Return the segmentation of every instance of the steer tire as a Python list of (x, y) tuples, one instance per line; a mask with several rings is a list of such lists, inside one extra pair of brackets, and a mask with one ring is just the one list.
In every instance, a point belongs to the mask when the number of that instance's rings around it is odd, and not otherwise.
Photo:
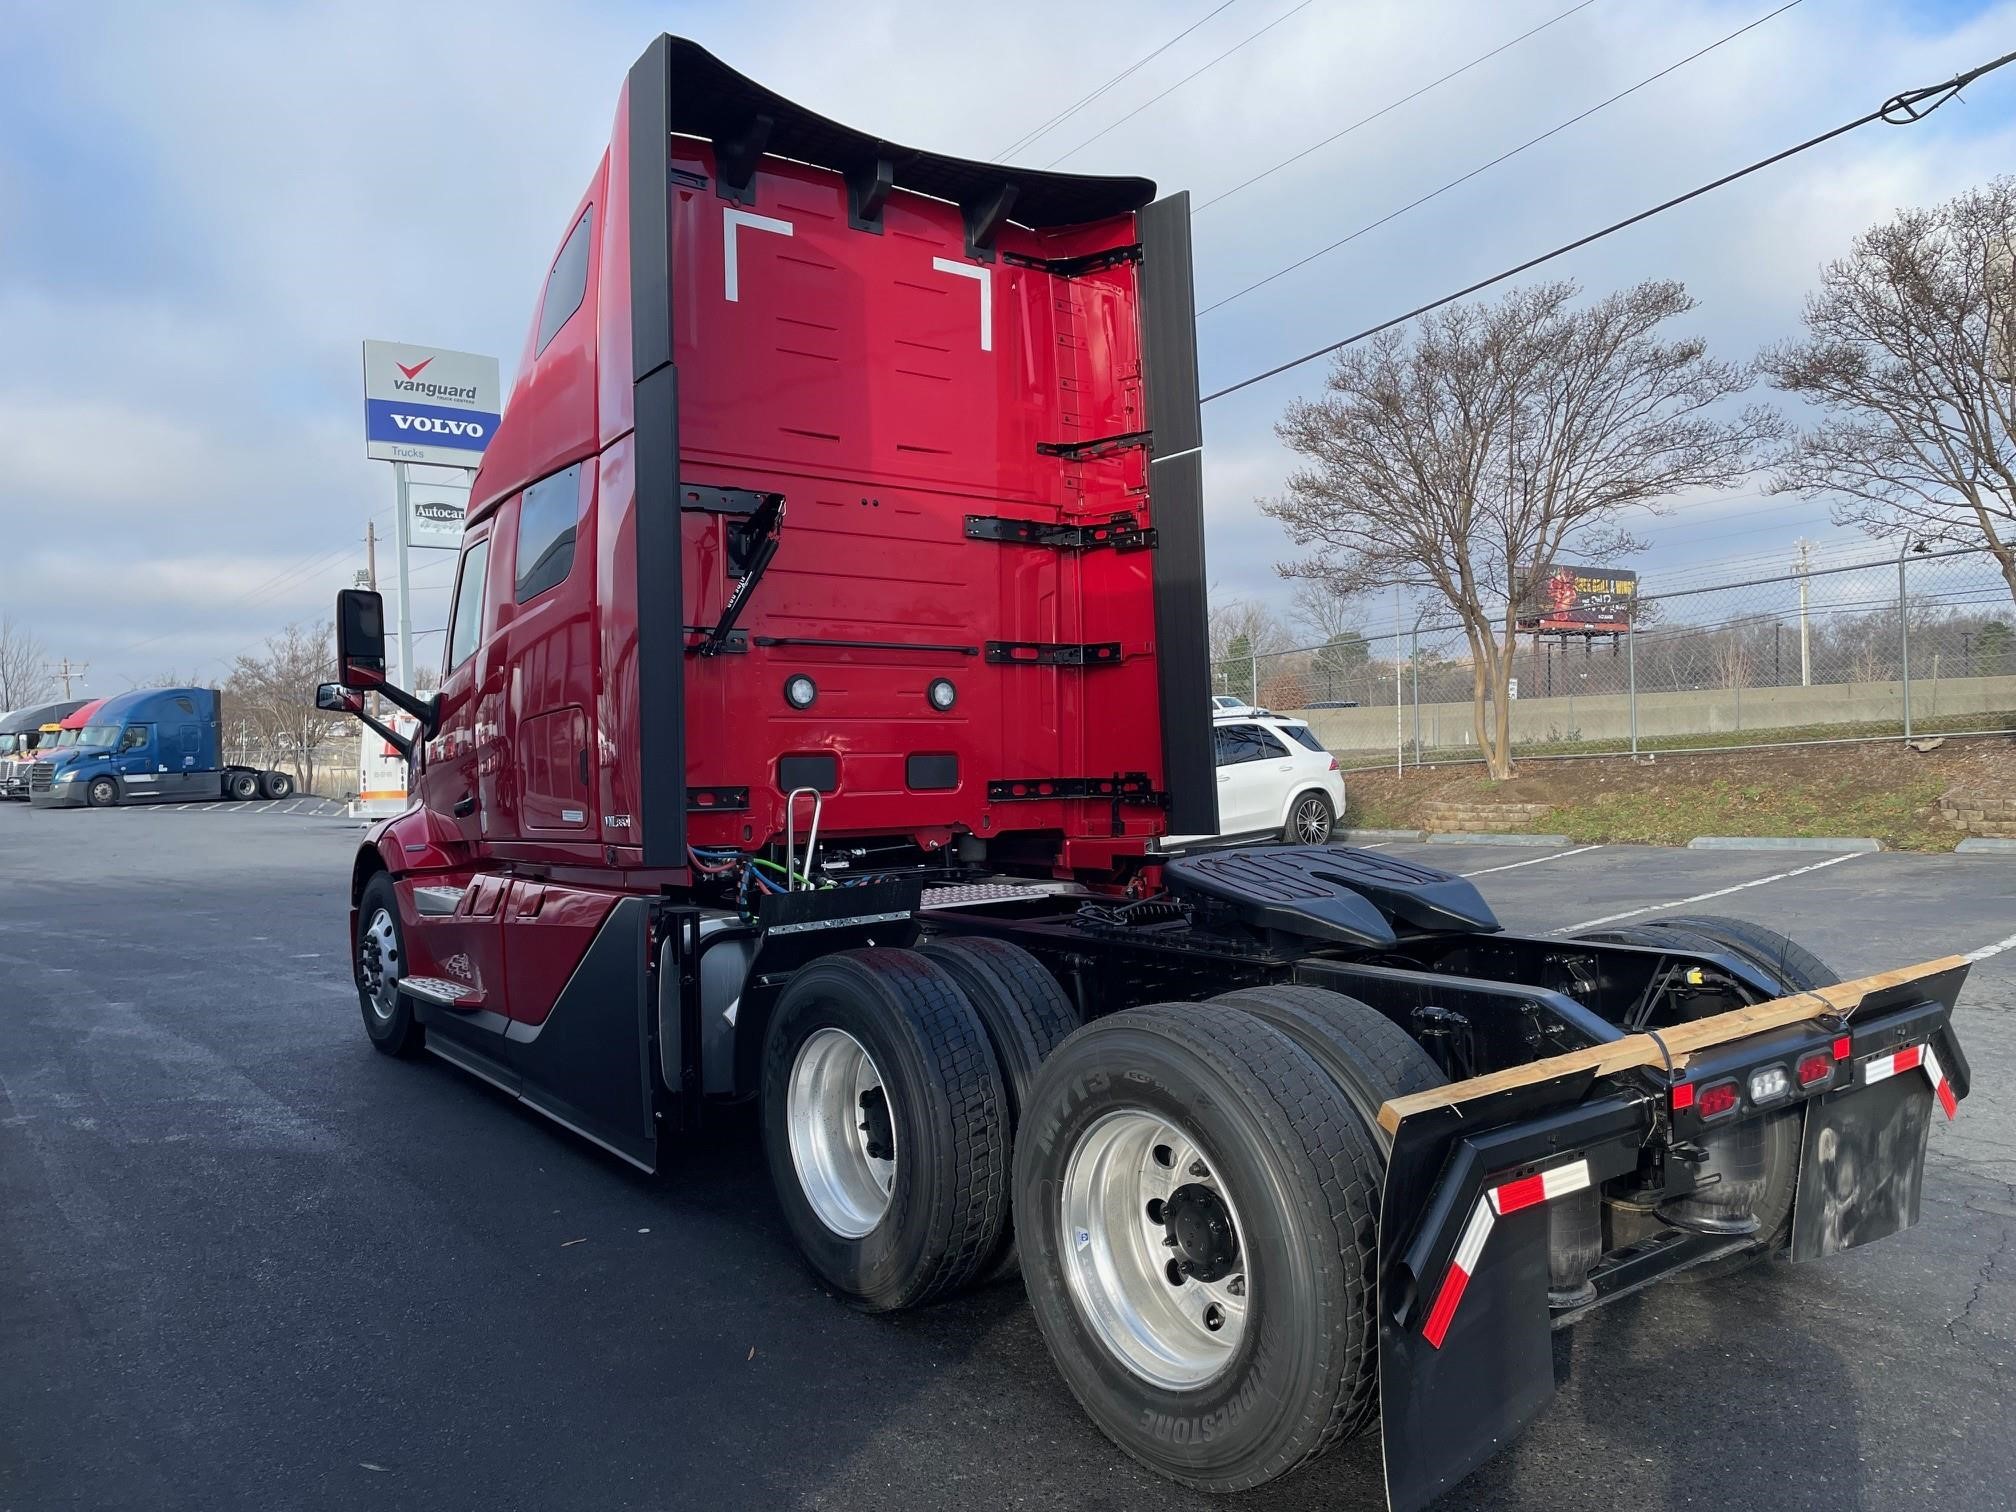
[(107, 776), (100, 776), (90, 780), (86, 786), (86, 801), (88, 806), (96, 808), (115, 806), (120, 799), (120, 786), (114, 778)]
[[(1613, 939), (1620, 943), (1690, 949), (1719, 948), (1757, 966), (1775, 980), (1779, 993), (1788, 995), (1839, 983), (1842, 978), (1817, 956), (1779, 932), (1750, 921), (1712, 915), (1667, 917), (1638, 925), (1589, 932), (1578, 938)], [(1789, 1249), (1804, 1121), (1802, 1109), (1792, 1108), (1765, 1117), (1765, 1166), (1776, 1175), (1758, 1206), (1758, 1240), (1753, 1246), (1677, 1273), (1676, 1280), (1691, 1283), (1711, 1282), (1755, 1266)]]
[(294, 789), (294, 779), (286, 773), (268, 771), (260, 775), (259, 784), (264, 797), (269, 800), (282, 800), (292, 796)]
[[(1046, 1061), (1025, 1110), (1013, 1181), (1024, 1278), (1039, 1329), (1066, 1384), (1103, 1433), (1142, 1464), (1185, 1485), (1214, 1492), (1245, 1490), (1269, 1482), (1325, 1452), (1365, 1419), (1377, 1385), (1376, 1236), (1381, 1158), (1351, 1105), (1323, 1068), (1274, 1027), (1252, 1016), (1204, 1004), (1161, 1004), (1119, 1012), (1080, 1029)], [(1219, 1184), (1236, 1226), (1237, 1244), (1217, 1252), (1212, 1285), (1239, 1285), (1238, 1313), (1208, 1331), (1208, 1309), (1185, 1335), (1170, 1298), (1159, 1257), (1178, 1254), (1153, 1236), (1160, 1200), (1145, 1203), (1145, 1225), (1130, 1206), (1164, 1160), (1163, 1129), (1196, 1151), (1173, 1159), (1194, 1186)], [(1204, 1358), (1191, 1379), (1172, 1382), (1154, 1351), (1173, 1336)], [(1143, 1312), (1114, 1312), (1102, 1277), (1126, 1275), (1146, 1302)], [(1145, 1130), (1148, 1142), (1112, 1144), (1112, 1130)], [(1137, 1257), (1101, 1272), (1114, 1256)]]
[(248, 771), (238, 771), (228, 774), (225, 780), (225, 792), (229, 798), (238, 801), (251, 801), (259, 796), (259, 779), (256, 773)]
[(391, 875), (381, 871), (372, 877), (361, 894), (356, 913), (356, 936), (352, 943), (352, 964), (364, 1025), (373, 1047), (382, 1053), (403, 1059), (417, 1054), (424, 1045), (425, 1030), (415, 1017), (413, 1000), (395, 987), (376, 995), (369, 981), (365, 956), (366, 939), (381, 911), (389, 922), (393, 958), (378, 965), (381, 972), (390, 967), (395, 984), (397, 976), (405, 974), (406, 958), (402, 921)]
[[(937, 939), (918, 947), (918, 952), (942, 968), (956, 983), (978, 1015), (1000, 1065), (1006, 1097), (1006, 1118), (1011, 1140), (1042, 1061), (1080, 1025), (1077, 1011), (1054, 978), (1032, 953), (1008, 941), (977, 936)], [(985, 1279), (991, 1281), (1013, 1275), (1019, 1268), (1011, 1223), (1004, 1226), (1000, 1249)]]
[[(996, 1053), (976, 1011), (946, 970), (914, 951), (887, 947), (849, 950), (821, 958), (795, 972), (777, 1002), (766, 1031), (761, 1083), (763, 1133), (771, 1175), (788, 1228), (812, 1270), (852, 1305), (873, 1313), (914, 1307), (954, 1293), (977, 1279), (996, 1260), (1007, 1221), (1010, 1138), (1008, 1098)], [(835, 1214), (834, 1198), (814, 1198), (802, 1169), (816, 1171), (822, 1149), (846, 1163), (857, 1131), (863, 1149), (885, 1129), (893, 1145), (893, 1169), (880, 1213), (830, 1222), (815, 1201)], [(813, 1072), (818, 1064), (815, 1038), (831, 1030), (864, 1054), (882, 1089), (874, 1105), (836, 1092), (832, 1116), (822, 1120)], [(803, 1062), (803, 1089), (793, 1094)]]

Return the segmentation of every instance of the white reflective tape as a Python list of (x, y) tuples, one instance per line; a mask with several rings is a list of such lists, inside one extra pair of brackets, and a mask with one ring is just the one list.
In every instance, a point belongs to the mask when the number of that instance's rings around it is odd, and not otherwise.
[(978, 282), (980, 287), (980, 316), (979, 345), (982, 352), (992, 352), (992, 301), (990, 270), (936, 256), (933, 260), (933, 267), (936, 271), (972, 279)]
[(1550, 1201), (1562, 1196), (1586, 1189), (1591, 1185), (1590, 1170), (1586, 1160), (1580, 1160), (1543, 1172), (1542, 1181), (1546, 1199)]
[(1876, 1058), (1864, 1063), (1863, 1074), (1864, 1085), (1874, 1084), (1898, 1074), (1897, 1055), (1893, 1053)]
[(1929, 1044), (1921, 1051), (1920, 1064), (1935, 1089), (1944, 1081), (1943, 1071), (1931, 1046)]
[(793, 225), (787, 221), (733, 208), (724, 208), (724, 295), (727, 302), (739, 302), (739, 275), (736, 234), (738, 226), (790, 237), (794, 235)]
[(1468, 1275), (1475, 1273), (1476, 1266), (1495, 1221), (1489, 1201), (1479, 1199), (1453, 1258), (1452, 1263)]

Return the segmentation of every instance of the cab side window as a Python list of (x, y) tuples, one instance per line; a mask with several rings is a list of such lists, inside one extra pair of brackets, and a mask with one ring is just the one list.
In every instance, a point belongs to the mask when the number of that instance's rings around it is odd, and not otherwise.
[(128, 726), (123, 733), (117, 751), (122, 753), (143, 747), (148, 742), (149, 726)]
[(584, 301), (587, 281), (590, 227), (594, 209), (591, 205), (583, 214), (557, 256), (541, 301), (539, 326), (535, 347), (535, 358), (542, 352)]
[(527, 488), (522, 497), (515, 548), (515, 599), (519, 604), (564, 582), (571, 570), (574, 555), (582, 466), (578, 463)]
[(477, 646), (480, 637), (489, 540), (485, 537), (471, 544), (464, 552), (453, 606), (444, 676), (464, 663)]

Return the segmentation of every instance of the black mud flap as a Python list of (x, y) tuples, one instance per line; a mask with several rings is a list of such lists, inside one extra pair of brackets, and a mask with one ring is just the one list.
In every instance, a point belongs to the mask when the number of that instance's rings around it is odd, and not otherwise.
[(1396, 1130), (1382, 1202), (1379, 1244), (1380, 1386), (1386, 1491), (1392, 1512), (1414, 1512), (1427, 1506), (1511, 1442), (1545, 1408), (1554, 1390), (1548, 1299), (1548, 1203), (1634, 1169), (1643, 1128), (1642, 1102), (1614, 1095), (1577, 1106), (1591, 1079), (1585, 1076), (1465, 1104), (1463, 1114), (1445, 1108), (1411, 1115)]
[(1794, 1210), (1791, 1255), (1794, 1262), (1816, 1259), (1892, 1235), (1918, 1223), (1926, 1149), (1936, 1099), (1931, 1081), (1915, 1071), (1823, 1097), (1809, 1106)]

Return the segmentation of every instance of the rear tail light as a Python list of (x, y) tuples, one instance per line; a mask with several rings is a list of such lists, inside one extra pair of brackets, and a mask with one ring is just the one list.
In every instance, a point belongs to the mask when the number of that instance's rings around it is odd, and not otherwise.
[(1826, 1083), (1832, 1077), (1835, 1057), (1831, 1051), (1815, 1051), (1801, 1058), (1796, 1067), (1796, 1075), (1799, 1086), (1804, 1090)]
[(1739, 1100), (1738, 1084), (1732, 1079), (1700, 1088), (1697, 1094), (1695, 1104), (1699, 1116), (1704, 1119), (1712, 1119), (1728, 1114), (1736, 1108)]
[(1329, 759), (1329, 770), (1334, 772), (1340, 770), (1339, 762), (1333, 753)]

